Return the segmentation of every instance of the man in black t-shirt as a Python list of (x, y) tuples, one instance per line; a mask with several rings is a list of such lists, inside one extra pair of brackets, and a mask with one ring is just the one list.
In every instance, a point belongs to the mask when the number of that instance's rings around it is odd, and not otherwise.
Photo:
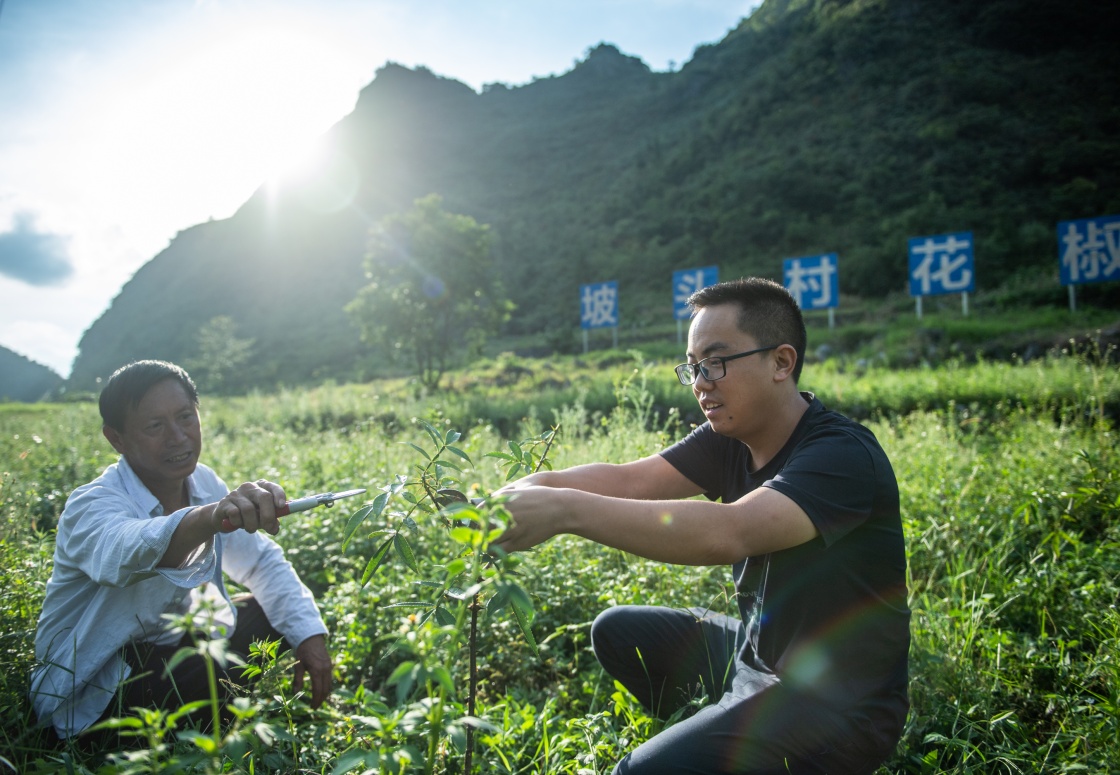
[(805, 326), (795, 300), (782, 286), (767, 280), (747, 278), (702, 289), (693, 295), (687, 358), (676, 370), (681, 382), (691, 387), (708, 421), (662, 453), (624, 464), (597, 463), (530, 475), (504, 489), (514, 523), (497, 543), (509, 552), (524, 549), (566, 532), (657, 561), (690, 565), (732, 565), (740, 618), (694, 609), (685, 611), (653, 606), (618, 606), (601, 613), (592, 627), (592, 644), (600, 663), (652, 712), (667, 717), (706, 692), (709, 703), (631, 751), (616, 767), (615, 773), (871, 773), (893, 752), (907, 715), (907, 662), (909, 635), (904, 545), (896, 480), (886, 455), (868, 429), (832, 411), (797, 387), (806, 346)]

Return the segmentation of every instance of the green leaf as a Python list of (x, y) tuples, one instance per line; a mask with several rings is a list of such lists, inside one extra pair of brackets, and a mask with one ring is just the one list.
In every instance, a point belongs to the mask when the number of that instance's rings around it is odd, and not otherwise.
[(210, 700), (198, 700), (193, 702), (184, 704), (167, 716), (167, 721), (174, 725), (178, 720), (209, 706)]
[(140, 718), (134, 717), (128, 717), (126, 718), (110, 718), (89, 728), (92, 731), (98, 731), (108, 729), (139, 729), (145, 724)]
[(471, 528), (459, 526), (452, 528), (449, 532), (450, 537), (456, 542), (467, 545), (472, 545), (477, 535), (478, 531)]
[(361, 581), (361, 586), (364, 587), (383, 562), (392, 544), (396, 534), (394, 532), (378, 549), (368, 562)]
[(517, 459), (512, 456), (508, 454), (504, 453), (492, 452), (484, 455), (484, 457), (492, 458), (496, 458), (507, 461), (514, 461)]
[(469, 726), (481, 731), (496, 733), (501, 732), (501, 727), (474, 716), (464, 715), (458, 721), (465, 726)]
[(435, 679), (438, 684), (444, 688), (449, 695), (454, 695), (454, 685), (449, 671), (441, 665), (437, 665), (430, 670), (430, 675)]
[(403, 534), (398, 532), (393, 538), (398, 554), (408, 567), (415, 573), (419, 573), (420, 571), (415, 555), (411, 546)]
[(411, 447), (422, 455), (424, 459), (430, 461), (431, 457), (429, 453), (425, 450), (419, 446), (414, 443), (410, 442), (405, 442)]
[(258, 723), (253, 726), (253, 730), (261, 741), (267, 746), (271, 746), (275, 743), (277, 736), (275, 732), (275, 728), (270, 724), (266, 723)]
[(435, 466), (438, 477), (443, 479), (445, 470), (451, 470), (461, 474), (462, 468), (456, 463), (452, 461), (441, 459)]
[(342, 548), (344, 552), (357, 529), (371, 514), (375, 519), (379, 517), (387, 505), (389, 498), (389, 492), (381, 492), (372, 503), (360, 509), (350, 517), (344, 530)]
[(473, 466), (473, 462), (467, 453), (460, 449), (449, 445), (447, 448), (449, 451), (463, 459), (469, 464)]
[(218, 744), (213, 738), (205, 735), (200, 735), (193, 738), (192, 741), (201, 751), (209, 756), (213, 756), (217, 752)]
[(410, 674), (417, 669), (417, 663), (410, 660), (406, 660), (400, 663), (385, 682), (391, 686), (404, 680), (404, 676)]
[(534, 617), (533, 605), (527, 592), (520, 585), (510, 582), (509, 588), (510, 599), (514, 607), (523, 613), (527, 620), (531, 622)]
[(419, 601), (403, 601), (387, 604), (382, 607), (385, 609), (394, 609), (398, 608), (417, 609), (425, 609), (431, 607), (431, 603), (417, 600)]
[(515, 603), (511, 608), (515, 619), (534, 655), (539, 659), (540, 656), (537, 644), (532, 632), (529, 619), (519, 606)]
[(432, 442), (438, 449), (442, 444), (442, 438), (439, 432), (429, 423), (423, 420), (419, 420), (420, 424), (428, 434)]
[(493, 596), (487, 601), (487, 611), (491, 614), (495, 614), (501, 611), (509, 602), (509, 586), (506, 582), (498, 585)]
[(481, 583), (476, 583), (464, 589), (453, 588), (448, 589), (447, 594), (454, 599), (465, 600), (473, 597), (476, 593), (480, 591), (482, 587)]
[(199, 652), (194, 648), (184, 647), (177, 650), (167, 662), (167, 670), (171, 671), (185, 660), (194, 656)]
[(414, 686), (418, 683), (422, 683), (426, 676), (426, 671), (421, 665), (414, 665), (410, 671), (399, 679), (396, 684), (398, 704), (403, 704), (404, 702), (412, 692)]
[(444, 445), (446, 446), (451, 444), (459, 440), (463, 435), (457, 431), (449, 429), (444, 438)]
[(359, 766), (371, 770), (376, 770), (379, 763), (379, 754), (375, 751), (367, 751), (359, 749), (351, 749), (338, 757), (329, 775), (343, 775)]

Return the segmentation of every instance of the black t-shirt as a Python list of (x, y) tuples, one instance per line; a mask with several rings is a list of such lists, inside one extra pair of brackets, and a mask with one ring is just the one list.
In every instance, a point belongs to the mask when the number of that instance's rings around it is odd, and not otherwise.
[(779, 675), (784, 683), (810, 693), (840, 709), (858, 707), (875, 715), (904, 720), (908, 706), (906, 695), (909, 622), (905, 576), (906, 562), (897, 484), (891, 464), (870, 430), (829, 409), (809, 393), (810, 406), (782, 450), (760, 470), (750, 473), (751, 452), (742, 442), (720, 435), (706, 422), (661, 455), (711, 498), (731, 503), (760, 486), (773, 488), (799, 504), (821, 535), (802, 545), (766, 555), (745, 558), (733, 565), (739, 608), (748, 636), (740, 658), (753, 668)]

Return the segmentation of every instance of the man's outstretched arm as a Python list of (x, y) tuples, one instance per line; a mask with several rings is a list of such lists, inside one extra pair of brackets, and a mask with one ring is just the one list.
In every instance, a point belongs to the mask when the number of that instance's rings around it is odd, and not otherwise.
[(241, 529), (251, 533), (263, 529), (273, 535), (279, 533), (279, 522), (276, 514), (278, 507), (286, 502), (285, 492), (279, 485), (265, 480), (244, 483), (217, 502), (197, 507), (183, 517), (173, 534), (167, 549), (159, 563), (159, 567), (178, 568), (197, 548), (213, 538), (221, 529), (226, 520), (236, 529)]
[(635, 500), (601, 495), (573, 489), (526, 486), (512, 489), (506, 506), (513, 517), (513, 523), (496, 544), (507, 552), (528, 549), (564, 532), (656, 561), (687, 565), (731, 564), (748, 556), (760, 555), (805, 543), (819, 534), (804, 511), (787, 496), (763, 486), (731, 504), (692, 500), (675, 501)]
[(592, 463), (555, 471), (541, 471), (522, 478), (500, 489), (497, 494), (509, 494), (524, 487), (537, 486), (572, 489), (605, 496), (628, 499), (664, 500), (685, 498), (701, 494), (702, 489), (682, 474), (658, 453), (638, 460), (622, 464)]

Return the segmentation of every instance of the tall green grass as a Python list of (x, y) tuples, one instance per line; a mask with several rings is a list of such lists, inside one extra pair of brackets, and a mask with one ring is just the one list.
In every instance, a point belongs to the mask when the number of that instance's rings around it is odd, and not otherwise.
[[(1120, 771), (1120, 454), (1112, 421), (1120, 390), (1116, 368), (1085, 359), (1060, 358), (1026, 364), (959, 364), (901, 372), (817, 363), (806, 369), (804, 384), (832, 406), (864, 416), (892, 458), (900, 484), (908, 543), (913, 643), (910, 717), (903, 740), (882, 773), (1011, 773)], [(465, 713), (463, 654), (441, 651), (444, 635), (396, 604), (422, 598), (429, 590), (402, 559), (394, 556), (368, 586), (358, 583), (373, 546), (360, 535), (343, 552), (342, 537), (350, 508), (322, 509), (287, 518), (278, 540), (317, 594), (332, 633), (339, 688), (328, 707), (313, 713), (293, 697), (285, 671), (277, 667), (243, 706), (248, 720), (205, 752), (173, 725), (158, 751), (129, 764), (122, 752), (47, 745), (25, 699), (35, 623), (49, 569), (54, 525), (68, 491), (95, 475), (115, 457), (100, 435), (95, 406), (71, 404), (0, 411), (0, 642), (6, 669), (0, 672), (0, 772), (150, 771), (181, 765), (186, 771), (277, 772), (419, 772), (434, 730), (419, 696), (400, 698), (389, 681), (398, 665), (419, 647), (445, 663), (457, 689), (445, 705), (451, 716)], [(414, 418), (466, 432), (459, 445), (475, 461), (462, 486), (484, 493), (500, 486), (505, 472), (488, 454), (558, 423), (562, 431), (550, 454), (555, 466), (649, 455), (688, 429), (692, 398), (662, 363), (653, 369), (635, 354), (620, 354), (612, 364), (500, 359), (458, 378), (453, 395), (417, 396), (406, 382), (327, 386), (313, 390), (203, 401), (207, 461), (231, 483), (267, 475), (295, 494), (357, 486), (380, 488), (421, 461), (409, 443), (425, 438)], [(509, 618), (482, 616), (477, 771), (507, 773), (607, 773), (619, 756), (662, 727), (603, 675), (588, 648), (590, 621), (608, 604), (638, 602), (733, 609), (728, 570), (664, 566), (563, 536), (525, 555), (519, 581), (533, 596), (538, 659)], [(436, 562), (454, 548), (444, 530), (420, 523), (412, 540), (419, 556)], [(434, 729), (439, 768), (456, 772), (462, 727)]]

